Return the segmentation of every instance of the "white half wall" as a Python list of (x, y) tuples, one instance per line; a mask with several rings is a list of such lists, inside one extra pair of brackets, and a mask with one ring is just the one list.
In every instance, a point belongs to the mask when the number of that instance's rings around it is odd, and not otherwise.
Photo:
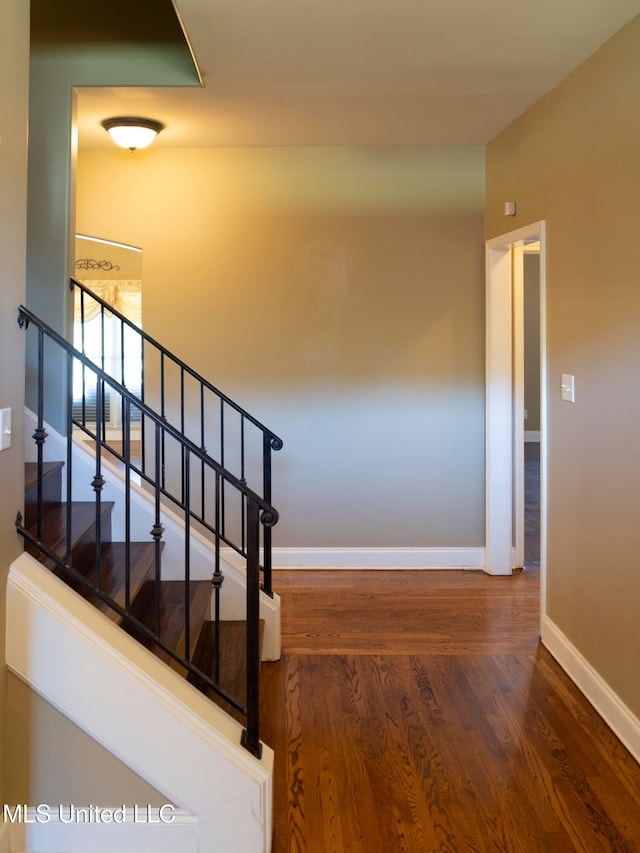
[[(7, 584), (6, 659), (9, 670), (165, 796), (178, 808), (177, 820), (163, 827), (162, 842), (151, 840), (148, 823), (90, 824), (76, 834), (76, 824), (59, 824), (48, 833), (49, 824), (11, 824), (11, 849), (74, 853), (232, 853), (270, 850), (272, 825), (272, 786), (273, 752), (263, 744), (262, 759), (255, 758), (240, 745), (241, 726), (38, 563), (25, 552), (11, 565)], [(99, 804), (118, 807), (121, 803)]]

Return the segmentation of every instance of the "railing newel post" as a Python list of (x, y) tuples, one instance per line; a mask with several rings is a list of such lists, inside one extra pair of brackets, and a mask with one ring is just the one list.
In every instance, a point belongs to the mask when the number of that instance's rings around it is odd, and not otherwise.
[[(262, 590), (273, 599), (272, 582), (272, 534), (271, 525), (266, 525), (263, 530), (263, 575)], [(272, 437), (266, 433), (263, 433), (263, 493), (265, 501), (270, 505), (271, 503), (271, 465)]]
[(262, 752), (262, 745), (259, 738), (259, 696), (260, 666), (259, 613), (260, 604), (259, 591), (260, 582), (259, 543), (260, 513), (259, 506), (253, 498), (247, 497), (247, 549), (246, 594), (247, 619), (246, 626), (246, 727), (242, 735), (242, 744), (254, 755), (260, 759)]
[(185, 551), (184, 555), (185, 565), (185, 580), (184, 601), (185, 623), (185, 658), (188, 663), (191, 659), (190, 614), (190, 560), (191, 556), (190, 545), (191, 521), (190, 498), (190, 460), (188, 447), (184, 444), (182, 448), (183, 470), (183, 496), (185, 520)]
[(214, 606), (213, 611), (215, 652), (214, 653), (214, 680), (219, 686), (220, 678), (220, 624), (221, 602), (221, 589), (224, 578), (220, 563), (220, 541), (219, 529), (220, 523), (221, 475), (216, 471), (215, 482), (215, 528), (216, 526), (214, 553), (214, 572), (211, 581), (213, 588), (213, 596)]

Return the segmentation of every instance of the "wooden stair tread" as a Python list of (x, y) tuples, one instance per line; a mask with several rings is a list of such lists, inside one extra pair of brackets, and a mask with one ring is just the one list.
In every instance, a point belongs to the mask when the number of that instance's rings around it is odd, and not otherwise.
[[(184, 657), (185, 652), (185, 589), (183, 581), (161, 581), (160, 586), (160, 624), (157, 636), (166, 646)], [(193, 655), (201, 625), (210, 611), (212, 585), (209, 580), (189, 582), (190, 641), (189, 646), (190, 655)], [(131, 613), (150, 630), (155, 632), (155, 605), (154, 598), (155, 580), (146, 580), (132, 605)], [(161, 659), (183, 674), (185, 670), (167, 654), (155, 646), (153, 642), (145, 638), (131, 626), (122, 625), (126, 630)]]
[[(126, 582), (125, 578), (126, 544), (122, 542), (104, 543), (101, 549), (100, 578), (99, 591), (108, 596), (124, 609), (126, 601)], [(132, 542), (129, 546), (129, 599), (131, 603), (155, 566), (155, 544), (150, 542)], [(122, 617), (97, 595), (57, 567), (53, 572), (66, 582), (70, 587), (111, 619), (119, 623)], [(89, 582), (96, 586), (96, 568), (93, 566), (83, 573)]]
[[(38, 462), (27, 462), (25, 465), (25, 490), (29, 489), (37, 484), (38, 470)], [(64, 463), (59, 461), (53, 462), (43, 462), (43, 480), (48, 477), (62, 470)]]
[[(225, 692), (234, 697), (243, 705), (246, 701), (246, 633), (247, 623), (243, 620), (219, 621), (220, 653), (220, 670), (219, 685)], [(197, 668), (215, 680), (216, 623), (212, 621), (205, 621), (202, 626), (192, 661)], [(230, 715), (242, 722), (246, 719), (239, 711), (219, 697), (208, 685), (204, 684), (196, 675), (190, 674), (187, 679)], [(262, 644), (265, 622), (260, 619), (260, 649)]]
[[(43, 519), (41, 542), (56, 553), (64, 553), (66, 541), (66, 521), (67, 503), (54, 503), (49, 507)], [(72, 547), (95, 526), (95, 502), (78, 502), (74, 501), (71, 505), (71, 543)], [(114, 501), (101, 501), (101, 515), (103, 519), (108, 517), (114, 505)], [(36, 536), (36, 526), (34, 525), (28, 530), (32, 536)], [(31, 549), (36, 547), (29, 544), (28, 550), (33, 553)]]

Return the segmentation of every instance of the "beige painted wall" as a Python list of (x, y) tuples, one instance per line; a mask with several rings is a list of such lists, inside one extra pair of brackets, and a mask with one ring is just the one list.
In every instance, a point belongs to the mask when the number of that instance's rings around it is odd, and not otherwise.
[[(16, 320), (18, 305), (25, 301), (27, 142), (28, 88), (29, 7), (23, 0), (2, 0), (0, 35), (0, 77), (11, 85), (0, 85), (0, 408), (12, 408), (13, 441), (11, 449), (0, 452), (0, 582), (0, 660), (4, 661), (4, 629), (6, 580), (9, 563), (22, 549), (22, 542), (16, 533), (14, 522), (18, 510), (22, 508), (22, 493), (6, 486), (24, 481), (23, 417), (24, 401), (24, 333), (19, 330)], [(6, 673), (3, 665), (0, 675), (0, 798), (4, 802), (6, 768), (5, 763)]]
[[(640, 18), (636, 18), (556, 89), (540, 101), (487, 147), (487, 238), (544, 218), (547, 222), (548, 251), (547, 262), (549, 452), (548, 615), (635, 714), (640, 717), (640, 680), (637, 675), (640, 643), (638, 547), (640, 395), (638, 391), (638, 366), (640, 362), (640, 242), (637, 237), (640, 220), (640, 113), (637, 106), (640, 89)], [(562, 372), (575, 374), (576, 404), (561, 401), (560, 383)], [(517, 200), (517, 220), (506, 222), (501, 212), (504, 200)]]
[(276, 546), (481, 546), (483, 542), (483, 210), (484, 153), (483, 149), (249, 149), (183, 150), (154, 148), (134, 154), (114, 149), (78, 152), (77, 227), (81, 232), (134, 244), (144, 249), (143, 327), (283, 437), (286, 447), (274, 460), (274, 502), (282, 516), (273, 539)]

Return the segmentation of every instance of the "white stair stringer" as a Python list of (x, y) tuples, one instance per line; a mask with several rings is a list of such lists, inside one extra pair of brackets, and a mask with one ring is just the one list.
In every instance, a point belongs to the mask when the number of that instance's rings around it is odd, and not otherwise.
[[(246, 619), (246, 573), (243, 558), (231, 549), (224, 549), (221, 560), (221, 567), (224, 575), (223, 590), (221, 597), (221, 619), (230, 621)], [(164, 530), (163, 539), (162, 580), (182, 580), (182, 575), (172, 574), (172, 567), (181, 567), (184, 561), (184, 519), (170, 508), (162, 506), (161, 520)], [(73, 455), (73, 496), (75, 500), (93, 501), (95, 497), (92, 480), (95, 473), (94, 446), (74, 434)], [(260, 592), (260, 618), (265, 622), (262, 644), (262, 660), (268, 661), (279, 660), (281, 651), (280, 598), (275, 592), (272, 597)], [(143, 487), (131, 481), (131, 540), (136, 541), (150, 541), (150, 532), (155, 520), (155, 508), (153, 495)], [(106, 480), (101, 498), (115, 502), (112, 514), (113, 541), (118, 541), (120, 532), (124, 530), (125, 478), (121, 470), (105, 458), (102, 463), (102, 474)], [(193, 528), (190, 533), (191, 553), (190, 576), (192, 580), (207, 580), (211, 579), (215, 558), (214, 545), (203, 535)], [(44, 445), (45, 461), (66, 460), (66, 439), (46, 423), (47, 438)], [(37, 425), (36, 416), (25, 408), (25, 448), (36, 449), (30, 438)], [(63, 491), (67, 488), (63, 476)]]
[[(136, 822), (131, 818), (135, 804), (128, 804), (130, 819), (119, 823), (16, 822), (9, 826), (10, 850), (79, 853), (267, 853), (271, 849), (273, 751), (264, 744), (260, 760), (240, 746), (241, 726), (26, 553), (11, 564), (7, 585), (6, 664), (14, 674), (160, 792), (176, 807), (171, 822)], [(77, 803), (77, 807), (121, 807), (123, 803), (99, 804)]]

